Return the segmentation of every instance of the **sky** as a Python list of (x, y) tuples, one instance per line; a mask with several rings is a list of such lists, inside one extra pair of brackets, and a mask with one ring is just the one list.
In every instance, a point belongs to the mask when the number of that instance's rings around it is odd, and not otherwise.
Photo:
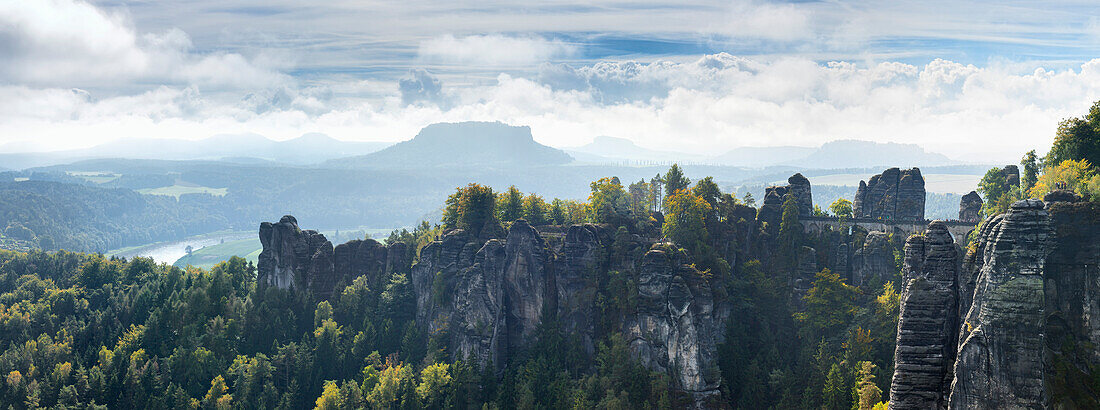
[(816, 145), (843, 138), (916, 144), (962, 161), (1014, 160), (1030, 148), (1045, 152), (1061, 119), (1083, 115), (1100, 96), (1100, 6), (1097, 2), (967, 1), (617, 1), (376, 1), (113, 0), (0, 0), (0, 152), (78, 149), (121, 138), (204, 138), (219, 134), (257, 133), (280, 141), (316, 131), (342, 140), (401, 141), (429, 123), (474, 120), (529, 125), (537, 141), (559, 147), (583, 145), (600, 135), (627, 138), (647, 148), (715, 155), (741, 146)]

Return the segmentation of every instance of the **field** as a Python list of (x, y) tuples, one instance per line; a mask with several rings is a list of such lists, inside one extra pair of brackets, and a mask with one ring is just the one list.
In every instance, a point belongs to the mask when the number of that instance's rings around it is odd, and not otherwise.
[(261, 251), (261, 244), (258, 238), (251, 238), (242, 240), (230, 241), (193, 250), (191, 254), (183, 256), (174, 263), (175, 266), (184, 267), (189, 265), (205, 269), (209, 269), (218, 263), (226, 260), (233, 256), (239, 256), (244, 258), (255, 264)]
[(144, 194), (153, 195), (172, 196), (178, 199), (181, 195), (188, 194), (208, 194), (216, 196), (225, 196), (229, 188), (214, 188), (202, 186), (195, 186), (173, 185), (164, 187), (140, 189), (135, 191)]

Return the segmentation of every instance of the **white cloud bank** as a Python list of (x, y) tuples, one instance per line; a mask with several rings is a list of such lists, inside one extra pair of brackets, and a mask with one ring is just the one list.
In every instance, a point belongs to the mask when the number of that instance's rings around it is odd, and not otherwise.
[(431, 104), (406, 105), (395, 83), (390, 96), (377, 100), (338, 98), (323, 90), (284, 89), (273, 101), (287, 101), (259, 109), (248, 100), (219, 102), (192, 88), (162, 87), (136, 95), (95, 99), (73, 90), (16, 86), (0, 87), (0, 135), (60, 145), (84, 145), (120, 137), (161, 137), (198, 138), (220, 133), (254, 132), (281, 139), (316, 131), (345, 139), (370, 140), (405, 140), (426, 124), (440, 121), (495, 120), (530, 125), (539, 141), (556, 146), (582, 145), (597, 135), (623, 136), (647, 146), (714, 154), (739, 146), (784, 145), (815, 145), (840, 138), (914, 143), (968, 162), (1011, 161), (1027, 150), (1048, 148), (1058, 120), (1084, 114), (1100, 93), (1100, 58), (1073, 70), (1051, 71), (1041, 68), (1023, 72), (1001, 67), (980, 67), (939, 60), (920, 66), (889, 62), (866, 66), (845, 62), (821, 64), (802, 59), (785, 59), (767, 62), (718, 53), (687, 63), (610, 63), (574, 68), (556, 65), (557, 81), (501, 75), (493, 85), (445, 90), (451, 103), (444, 108)]
[(109, 12), (80, 0), (34, 0), (30, 1), (0, 1), (0, 48), (6, 61), (0, 64), (0, 82), (39, 86), (67, 85), (71, 86), (124, 87), (136, 82), (199, 85), (211, 88), (242, 88), (267, 86), (290, 82), (289, 76), (258, 65), (239, 54), (229, 53), (198, 54), (194, 52), (191, 40), (183, 31), (173, 28), (160, 33), (138, 34), (125, 14)]
[(548, 61), (552, 59), (573, 56), (579, 51), (575, 45), (556, 40), (550, 40), (538, 37), (518, 37), (498, 35), (474, 35), (458, 38), (449, 34), (420, 42), (418, 55), (430, 61), (440, 61), (446, 63), (476, 66), (501, 67), (525, 66)]
[[(1048, 148), (1059, 120), (1085, 113), (1092, 101), (1100, 99), (1100, 58), (1069, 69), (1049, 70), (1036, 63), (995, 63), (982, 67), (936, 59), (920, 66), (894, 62), (818, 62), (801, 56), (748, 58), (719, 53), (681, 61), (601, 61), (573, 66), (553, 63), (581, 52), (575, 45), (543, 38), (496, 35), (440, 36), (419, 42), (419, 55), (424, 61), (502, 71), (514, 66), (543, 67), (536, 72), (501, 74), (487, 84), (448, 87), (447, 78), (416, 70), (401, 83), (338, 77), (301, 86), (275, 58), (249, 57), (237, 53), (197, 51), (188, 35), (179, 29), (139, 34), (124, 13), (112, 13), (77, 0), (0, 1), (0, 51), (7, 58), (0, 60), (0, 144), (26, 141), (44, 150), (80, 147), (125, 137), (201, 138), (216, 134), (253, 132), (282, 140), (315, 131), (350, 140), (402, 140), (427, 124), (441, 121), (496, 120), (531, 126), (538, 141), (557, 146), (580, 145), (599, 135), (626, 137), (646, 146), (714, 154), (740, 146), (785, 145), (816, 145), (839, 138), (914, 143), (968, 162), (1012, 161), (1026, 150)], [(734, 2), (731, 30), (773, 27), (773, 41), (807, 36), (813, 16), (791, 6)]]

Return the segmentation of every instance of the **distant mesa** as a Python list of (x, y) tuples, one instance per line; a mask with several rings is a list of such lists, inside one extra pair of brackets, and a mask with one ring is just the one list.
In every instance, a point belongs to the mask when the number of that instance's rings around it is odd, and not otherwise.
[(424, 128), (412, 139), (371, 154), (328, 161), (326, 165), (338, 167), (359, 168), (379, 168), (474, 167), (486, 167), (491, 168), (560, 165), (572, 162), (573, 158), (561, 150), (540, 144), (535, 141), (528, 126), (513, 126), (498, 122), (462, 122), (458, 123), (435, 123)]

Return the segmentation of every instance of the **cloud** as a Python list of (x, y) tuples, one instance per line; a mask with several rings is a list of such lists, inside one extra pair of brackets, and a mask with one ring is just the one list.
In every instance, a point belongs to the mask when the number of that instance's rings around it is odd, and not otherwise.
[(423, 69), (415, 69), (410, 71), (407, 75), (399, 80), (398, 86), (402, 104), (409, 105), (420, 102), (424, 102), (432, 104), (439, 104), (443, 103), (442, 89), (442, 83), (439, 79)]
[(718, 32), (734, 37), (745, 38), (757, 38), (780, 41), (790, 41), (806, 39), (812, 37), (811, 14), (806, 8), (800, 8), (794, 4), (775, 4), (768, 2), (761, 2), (750, 0), (735, 0), (730, 3), (728, 13), (729, 19), (717, 28)]
[(449, 34), (420, 42), (418, 52), (419, 56), (428, 60), (456, 64), (464, 64), (476, 66), (524, 66), (536, 64), (557, 58), (574, 56), (578, 53), (578, 47), (558, 40), (549, 40), (537, 37), (514, 37), (499, 35), (474, 35), (458, 38)]
[(275, 71), (258, 66), (239, 54), (219, 52), (205, 54), (195, 53), (190, 37), (179, 28), (170, 28), (160, 33), (137, 33), (126, 14), (109, 12), (81, 0), (44, 0), (40, 1), (0, 1), (0, 49), (6, 57), (0, 64), (0, 80), (12, 83), (41, 86), (71, 85), (86, 85), (90, 87), (127, 87), (138, 81), (148, 83), (199, 85), (215, 88), (233, 88), (256, 87), (288, 82), (290, 77)]
[[(217, 99), (192, 87), (162, 87), (131, 96), (98, 97), (81, 90), (0, 86), (0, 135), (64, 146), (85, 145), (121, 137), (160, 137), (197, 138), (222, 133), (253, 132), (281, 140), (308, 132), (321, 132), (340, 139), (394, 141), (408, 138), (424, 125), (443, 121), (496, 120), (531, 126), (537, 141), (558, 146), (581, 145), (597, 135), (621, 136), (648, 147), (714, 154), (740, 146), (785, 145), (816, 145), (836, 139), (859, 139), (915, 144), (968, 162), (1015, 162), (1025, 150), (1048, 148), (1059, 120), (1084, 114), (1100, 91), (1100, 58), (1068, 71), (1019, 64), (983, 67), (942, 60), (916, 65), (894, 62), (871, 63), (843, 62), (817, 63), (806, 59), (788, 58), (767, 61), (716, 53), (685, 62), (611, 62), (573, 67), (559, 66), (545, 68), (566, 79), (548, 80), (549, 76), (499, 75), (492, 84), (457, 88), (446, 94), (447, 104), (407, 104), (413, 99), (434, 97), (438, 80), (426, 72), (413, 71), (395, 91), (390, 83), (390, 96), (380, 100), (334, 97), (331, 88), (289, 88), (253, 93), (241, 100)], [(634, 95), (634, 86), (647, 90)]]

